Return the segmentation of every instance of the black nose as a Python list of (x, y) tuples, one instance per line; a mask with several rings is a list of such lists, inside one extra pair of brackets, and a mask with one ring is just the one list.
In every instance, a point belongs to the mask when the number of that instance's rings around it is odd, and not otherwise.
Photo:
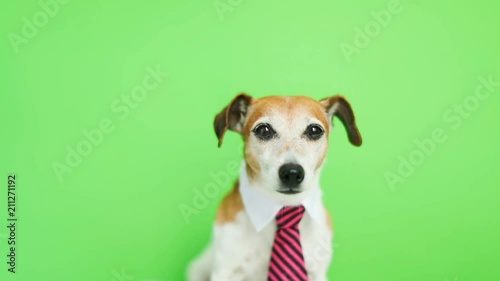
[(303, 181), (304, 177), (304, 170), (300, 165), (294, 164), (286, 164), (279, 168), (279, 175), (280, 179), (285, 186), (290, 187), (295, 187), (297, 186)]

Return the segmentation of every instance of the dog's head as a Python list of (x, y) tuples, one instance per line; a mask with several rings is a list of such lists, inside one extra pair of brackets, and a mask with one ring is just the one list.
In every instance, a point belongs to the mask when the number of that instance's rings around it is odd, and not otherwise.
[(249, 180), (268, 194), (282, 202), (292, 204), (307, 195), (312, 188), (318, 185), (319, 174), (325, 158), (328, 146), (328, 135), (332, 127), (333, 115), (337, 116), (344, 124), (350, 141), (354, 146), (360, 146), (363, 141), (356, 125), (354, 114), (350, 105), (343, 96), (335, 96), (318, 101), (305, 97), (283, 97), (273, 96), (255, 99), (245, 94), (239, 94), (215, 118), (214, 125), (220, 148), (225, 133), (228, 129), (242, 134), (245, 141), (245, 158)]

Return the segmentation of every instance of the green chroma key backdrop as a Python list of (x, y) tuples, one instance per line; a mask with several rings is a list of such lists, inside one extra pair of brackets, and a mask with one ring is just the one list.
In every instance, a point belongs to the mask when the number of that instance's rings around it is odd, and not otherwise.
[[(235, 180), (242, 157), (242, 139), (230, 132), (219, 150), (212, 125), (214, 116), (240, 91), (258, 97), (269, 95), (306, 95), (317, 99), (341, 93), (352, 103), (364, 141), (360, 149), (350, 145), (341, 122), (337, 119), (321, 181), (325, 204), (332, 214), (335, 227), (334, 260), (329, 272), (329, 280), (344, 281), (493, 281), (500, 280), (500, 185), (499, 112), (500, 108), (499, 5), (497, 1), (472, 1), (466, 2), (418, 0), (320, 1), (209, 0), (205, 1), (101, 1), (35, 0), (2, 2), (0, 23), (1, 101), (0, 280), (151, 281), (182, 281), (187, 263), (207, 245), (218, 204)], [(9, 184), (10, 174), (17, 178)]]

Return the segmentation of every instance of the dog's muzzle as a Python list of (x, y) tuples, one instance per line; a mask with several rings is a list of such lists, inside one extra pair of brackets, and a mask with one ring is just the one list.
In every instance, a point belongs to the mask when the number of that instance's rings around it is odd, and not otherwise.
[(281, 166), (279, 170), (279, 177), (281, 181), (284, 188), (279, 190), (279, 192), (288, 194), (292, 194), (300, 192), (300, 189), (296, 189), (304, 179), (305, 174), (304, 170), (301, 165), (293, 164), (286, 164)]

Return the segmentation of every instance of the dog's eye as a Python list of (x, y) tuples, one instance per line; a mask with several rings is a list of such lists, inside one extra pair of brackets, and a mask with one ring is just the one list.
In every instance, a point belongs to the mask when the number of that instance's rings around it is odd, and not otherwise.
[(276, 135), (276, 133), (272, 127), (268, 124), (261, 124), (257, 126), (253, 131), (256, 137), (262, 140), (269, 140), (275, 137)]
[(312, 140), (317, 140), (321, 138), (323, 136), (324, 132), (324, 131), (319, 125), (311, 124), (306, 129), (304, 133), (304, 135), (308, 138)]

